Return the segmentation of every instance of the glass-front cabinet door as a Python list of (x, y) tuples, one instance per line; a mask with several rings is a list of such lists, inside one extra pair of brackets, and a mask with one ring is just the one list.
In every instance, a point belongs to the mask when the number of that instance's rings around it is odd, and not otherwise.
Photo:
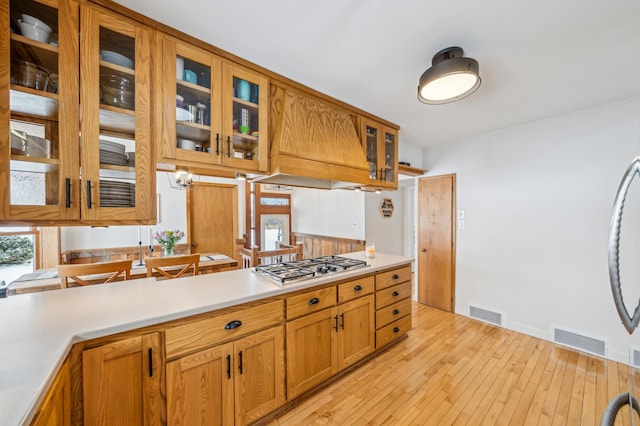
[(200, 49), (165, 35), (162, 40), (163, 79), (161, 83), (164, 87), (162, 98), (164, 102), (162, 126), (162, 157), (196, 163), (221, 165), (222, 161), (221, 110), (220, 90), (221, 78), (221, 63), (219, 57)]
[(0, 54), (4, 65), (0, 67), (0, 151), (0, 220), (51, 221), (63, 219), (73, 220), (80, 218), (78, 183), (78, 128), (78, 34), (72, 23), (78, 21), (78, 3), (70, 0), (13, 0), (4, 2), (0, 10)]
[(242, 67), (229, 63), (223, 63), (222, 99), (223, 153), (223, 164), (247, 170), (268, 171), (268, 125), (267, 121), (268, 105), (268, 78)]
[(362, 142), (366, 150), (367, 161), (369, 166), (369, 176), (372, 187), (397, 187), (397, 151), (398, 147), (396, 130), (369, 119), (363, 117), (361, 130), (362, 136)]
[(151, 151), (151, 31), (146, 27), (92, 5), (82, 5), (81, 10), (80, 82), (81, 134), (81, 164), (80, 181), (82, 197), (81, 212), (82, 220), (139, 223), (155, 220), (155, 157)]

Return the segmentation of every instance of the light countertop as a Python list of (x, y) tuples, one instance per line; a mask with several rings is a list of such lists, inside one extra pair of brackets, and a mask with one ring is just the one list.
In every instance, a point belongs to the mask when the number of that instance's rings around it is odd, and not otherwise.
[(28, 424), (50, 384), (73, 344), (85, 340), (101, 337), (257, 300), (394, 267), (410, 264), (414, 260), (404, 257), (377, 253), (374, 259), (365, 259), (363, 251), (342, 256), (366, 260), (370, 267), (324, 276), (283, 286), (274, 283), (248, 269), (243, 269), (171, 280), (158, 281), (154, 278), (139, 279), (103, 285), (80, 287), (11, 296), (0, 300), (0, 414), (4, 426)]

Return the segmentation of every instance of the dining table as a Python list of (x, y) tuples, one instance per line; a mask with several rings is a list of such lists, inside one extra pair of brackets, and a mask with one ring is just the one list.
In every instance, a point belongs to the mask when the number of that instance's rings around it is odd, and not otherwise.
[[(61, 281), (58, 275), (56, 268), (43, 268), (23, 275), (8, 285), (6, 291), (7, 296), (43, 291), (61, 289)], [(199, 268), (199, 274), (204, 274), (218, 272), (231, 269), (236, 269), (239, 264), (237, 260), (226, 255), (218, 253), (206, 253), (200, 255)], [(140, 261), (134, 258), (130, 275), (130, 279), (147, 278), (147, 270), (145, 265), (138, 262)], [(179, 270), (183, 266), (179, 265), (171, 267), (163, 267), (163, 269), (171, 270), (174, 269)]]

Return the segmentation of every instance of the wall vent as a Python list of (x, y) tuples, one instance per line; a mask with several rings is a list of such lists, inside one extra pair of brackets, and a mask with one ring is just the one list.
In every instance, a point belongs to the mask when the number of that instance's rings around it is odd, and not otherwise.
[(568, 331), (556, 328), (554, 328), (554, 342), (580, 350), (604, 357), (606, 353), (606, 343), (605, 341), (589, 337)]
[(632, 362), (633, 366), (638, 367), (640, 368), (640, 351), (636, 349), (634, 349), (632, 355)]
[(503, 316), (501, 313), (495, 312), (474, 306), (470, 306), (470, 317), (481, 320), (499, 326), (503, 326)]

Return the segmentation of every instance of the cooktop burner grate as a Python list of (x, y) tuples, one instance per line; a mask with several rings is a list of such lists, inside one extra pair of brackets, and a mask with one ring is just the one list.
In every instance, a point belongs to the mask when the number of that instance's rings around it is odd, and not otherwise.
[(349, 270), (368, 266), (365, 261), (337, 256), (325, 256), (317, 258), (279, 263), (275, 264), (258, 266), (253, 269), (253, 271), (262, 275), (281, 285), (298, 281), (329, 273), (337, 273)]

